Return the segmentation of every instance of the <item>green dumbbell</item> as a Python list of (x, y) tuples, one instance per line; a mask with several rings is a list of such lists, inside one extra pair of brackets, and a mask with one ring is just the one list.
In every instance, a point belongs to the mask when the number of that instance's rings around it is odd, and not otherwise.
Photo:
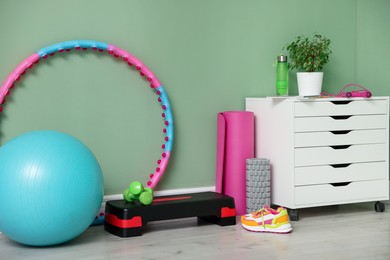
[(139, 200), (141, 204), (146, 205), (150, 205), (153, 201), (153, 190), (150, 188), (144, 188), (144, 187), (141, 182), (137, 181), (133, 181), (129, 186), (129, 188), (124, 191), (123, 194), (123, 198), (128, 202), (134, 202), (135, 200)]
[(144, 187), (141, 182), (137, 181), (134, 181), (130, 184), (129, 189), (130, 190), (132, 194), (136, 195), (140, 195), (143, 192), (144, 188)]
[(135, 195), (131, 193), (130, 189), (126, 189), (123, 193), (123, 197), (125, 201), (126, 200), (128, 202), (132, 202), (136, 200), (138, 200), (138, 196)]
[(141, 203), (141, 204), (146, 205), (150, 205), (153, 201), (153, 190), (150, 188), (144, 188), (144, 191), (140, 194), (139, 199)]

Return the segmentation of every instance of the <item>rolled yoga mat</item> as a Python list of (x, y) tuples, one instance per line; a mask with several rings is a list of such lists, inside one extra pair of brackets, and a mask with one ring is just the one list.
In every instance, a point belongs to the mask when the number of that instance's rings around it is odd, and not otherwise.
[(217, 154), (216, 177), (216, 192), (218, 192), (233, 197), (235, 201), (236, 213), (238, 215), (242, 215), (246, 214), (246, 159), (250, 158), (254, 158), (254, 116), (253, 112), (241, 111), (230, 111), (226, 112), (218, 113), (217, 140)]

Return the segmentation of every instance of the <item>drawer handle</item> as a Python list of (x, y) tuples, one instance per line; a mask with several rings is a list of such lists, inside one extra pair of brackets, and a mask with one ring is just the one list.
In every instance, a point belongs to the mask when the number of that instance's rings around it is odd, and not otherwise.
[(346, 163), (342, 164), (331, 164), (330, 166), (334, 168), (346, 168), (350, 166), (352, 164), (350, 163)]
[(330, 185), (332, 185), (334, 187), (342, 187), (347, 186), (352, 182), (342, 182), (338, 183), (330, 183)]
[(345, 105), (351, 103), (349, 102), (353, 102), (350, 100), (343, 100), (339, 101), (329, 101), (335, 105)]
[(345, 120), (350, 118), (352, 116), (350, 115), (343, 115), (339, 116), (330, 116), (332, 119), (337, 120)]
[(347, 134), (353, 130), (338, 130), (336, 131), (330, 131), (332, 134), (337, 135), (343, 135)]
[(329, 146), (332, 148), (336, 150), (347, 149), (352, 145), (336, 145), (334, 146)]

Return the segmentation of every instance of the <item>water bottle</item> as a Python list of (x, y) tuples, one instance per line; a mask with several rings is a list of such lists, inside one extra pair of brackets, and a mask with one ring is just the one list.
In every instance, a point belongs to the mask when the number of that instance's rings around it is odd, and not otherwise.
[(276, 73), (276, 95), (279, 96), (288, 96), (288, 71), (287, 56), (281, 55), (277, 56)]

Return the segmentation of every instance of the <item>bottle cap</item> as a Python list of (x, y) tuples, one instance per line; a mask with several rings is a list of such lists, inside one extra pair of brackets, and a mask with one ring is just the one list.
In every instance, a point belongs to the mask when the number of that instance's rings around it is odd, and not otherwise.
[(277, 55), (277, 61), (280, 62), (287, 62), (287, 56), (283, 55), (279, 55), (278, 57)]

